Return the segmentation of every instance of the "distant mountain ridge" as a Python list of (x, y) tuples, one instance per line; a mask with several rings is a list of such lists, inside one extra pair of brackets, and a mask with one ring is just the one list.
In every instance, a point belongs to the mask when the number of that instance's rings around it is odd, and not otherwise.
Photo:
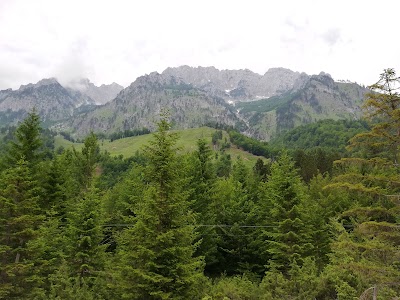
[(49, 78), (41, 80), (35, 84), (22, 85), (18, 90), (9, 89), (0, 91), (0, 126), (9, 123), (14, 123), (22, 119), (30, 111), (35, 108), (44, 121), (52, 123), (70, 118), (74, 116), (78, 108), (85, 106), (94, 106), (102, 102), (106, 102), (113, 99), (123, 87), (115, 83), (108, 85), (104, 85), (97, 87), (87, 79), (80, 80), (81, 86), (77, 87), (62, 86), (55, 78)]
[[(182, 66), (175, 68), (168, 68), (160, 74), (155, 72), (139, 77), (125, 89), (115, 83), (98, 87), (86, 79), (74, 81), (63, 87), (54, 79), (46, 79), (34, 84), (23, 86), (17, 91), (8, 90), (0, 91), (0, 125), (22, 117), (21, 111), (26, 112), (35, 106), (44, 120), (61, 130), (66, 130), (78, 136), (83, 136), (91, 131), (108, 134), (131, 129), (153, 129), (161, 110), (165, 109), (169, 110), (174, 128), (178, 129), (202, 126), (206, 124), (221, 124), (235, 127), (243, 133), (264, 140), (268, 140), (281, 133), (300, 125), (312, 123), (322, 119), (358, 119), (361, 114), (360, 107), (367, 89), (351, 82), (335, 82), (330, 75), (323, 72), (317, 75), (309, 75), (282, 68), (269, 69), (263, 76), (248, 70), (219, 70), (213, 67), (196, 67)], [(104, 105), (95, 105), (106, 101)]]
[(205, 90), (230, 102), (245, 101), (249, 101), (274, 96), (300, 87), (308, 80), (309, 76), (304, 73), (294, 72), (288, 69), (282, 68), (274, 68), (270, 69), (263, 75), (255, 73), (247, 69), (241, 70), (219, 70), (214, 67), (199, 67), (195, 68), (187, 66), (182, 66), (175, 68), (168, 68), (161, 74), (169, 75), (181, 78), (186, 82), (191, 84), (195, 87)]

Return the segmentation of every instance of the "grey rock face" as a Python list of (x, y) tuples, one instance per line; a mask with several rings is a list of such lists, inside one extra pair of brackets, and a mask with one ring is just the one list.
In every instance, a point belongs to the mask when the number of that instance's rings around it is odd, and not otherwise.
[(0, 125), (1, 123), (1, 112), (18, 112), (15, 116), (14, 122), (21, 120), (30, 111), (35, 108), (44, 122), (53, 122), (67, 119), (73, 116), (76, 108), (86, 105), (95, 105), (95, 101), (93, 99), (79, 91), (68, 88), (64, 88), (55, 78), (49, 78), (47, 79), (43, 79), (35, 84), (22, 85), (19, 89), (14, 91), (10, 89), (2, 91), (0, 91)]
[(202, 89), (224, 98), (227, 101), (237, 102), (238, 101), (249, 101), (274, 96), (288, 91), (300, 85), (309, 78), (305, 73), (294, 72), (288, 69), (280, 68), (269, 69), (264, 75), (260, 75), (251, 71), (246, 69), (242, 70), (219, 70), (214, 67), (199, 67), (195, 68), (187, 66), (183, 66), (176, 68), (167, 68), (162, 74), (178, 77), (187, 83), (191, 84), (195, 87)]
[(128, 87), (119, 93), (115, 99), (103, 106), (99, 107), (95, 110), (73, 120), (69, 125), (82, 135), (91, 131), (109, 133), (131, 129), (137, 129), (146, 128), (153, 129), (162, 110), (166, 110), (170, 112), (172, 122), (179, 128), (187, 128), (196, 127), (210, 123), (222, 123), (228, 125), (235, 125), (240, 121), (236, 116), (232, 107), (226, 104), (222, 98), (215, 97), (202, 90), (198, 89), (180, 79), (170, 75), (154, 73), (140, 77)]
[(74, 108), (76, 107), (76, 99), (70, 95), (68, 91), (59, 84), (53, 77), (49, 79), (44, 79), (35, 84), (22, 85), (18, 90), (13, 91), (8, 90), (5, 96), (0, 103), (0, 112), (9, 110), (15, 112), (19, 111), (28, 112), (35, 108), (43, 120), (60, 120), (72, 116)]

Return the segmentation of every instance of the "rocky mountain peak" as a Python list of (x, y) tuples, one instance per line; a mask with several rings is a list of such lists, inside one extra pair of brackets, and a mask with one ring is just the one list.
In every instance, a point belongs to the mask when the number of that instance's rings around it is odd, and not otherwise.
[(331, 88), (332, 87), (336, 84), (335, 83), (333, 79), (330, 74), (323, 72), (321, 72), (317, 75), (313, 75), (311, 76), (311, 80), (314, 80), (322, 83), (327, 86)]
[(290, 90), (301, 85), (306, 78), (302, 74), (283, 68), (271, 68), (263, 75), (255, 73), (248, 69), (232, 70), (219, 70), (214, 67), (190, 67), (185, 65), (175, 68), (168, 68), (161, 74), (174, 76), (180, 78), (187, 83), (211, 93), (215, 96), (222, 97), (226, 102), (230, 103), (240, 101), (250, 101), (262, 98), (267, 98)]
[(176, 86), (188, 84), (182, 78), (175, 76), (163, 73), (161, 74), (157, 72), (152, 72), (150, 74), (138, 77), (135, 82), (131, 84), (130, 88), (139, 88), (137, 87), (146, 88), (158, 88), (164, 86)]
[(45, 78), (47, 79), (43, 79), (34, 84), (32, 83), (30, 83), (26, 85), (21, 85), (19, 89), (19, 91), (26, 90), (24, 89), (31, 88), (38, 88), (42, 86), (51, 85), (55, 84), (60, 85), (56, 78)]
[(55, 84), (59, 84), (59, 83), (56, 78), (46, 78), (48, 79), (43, 79), (36, 83), (34, 86), (39, 87), (39, 86)]

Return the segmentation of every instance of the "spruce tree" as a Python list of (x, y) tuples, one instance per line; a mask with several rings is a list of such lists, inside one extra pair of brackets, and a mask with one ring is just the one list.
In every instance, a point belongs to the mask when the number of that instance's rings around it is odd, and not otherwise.
[(214, 165), (212, 162), (212, 152), (204, 139), (199, 139), (197, 142), (197, 149), (189, 158), (189, 163), (187, 177), (190, 178), (187, 189), (190, 191), (189, 199), (191, 204), (191, 207), (196, 216), (197, 224), (201, 224), (197, 229), (201, 243), (196, 251), (196, 255), (203, 256), (205, 257), (206, 267), (206, 272), (213, 272), (213, 265), (218, 264), (217, 249), (217, 244), (215, 228), (216, 227), (208, 226), (216, 223), (216, 213), (213, 208), (213, 193), (215, 193), (215, 188), (216, 178)]
[(105, 257), (104, 254), (104, 246), (100, 245), (103, 238), (101, 225), (102, 225), (99, 207), (100, 203), (97, 190), (92, 187), (85, 192), (79, 200), (75, 203), (75, 207), (71, 207), (68, 218), (68, 225), (66, 229), (69, 241), (68, 260), (73, 274), (81, 279), (86, 278), (93, 278), (97, 276), (97, 273), (103, 269)]
[(179, 160), (175, 147), (177, 135), (169, 132), (170, 125), (164, 117), (158, 124), (158, 131), (153, 134), (153, 139), (145, 149), (145, 153), (148, 159), (144, 180), (148, 183), (142, 198), (142, 202), (137, 210), (137, 215), (134, 226), (126, 230), (120, 237), (117, 258), (119, 262), (118, 274), (115, 283), (122, 299), (193, 299), (200, 298), (199, 292), (194, 290), (196, 285), (202, 277), (203, 263), (201, 257), (193, 257), (196, 247), (193, 243), (194, 235), (193, 216), (189, 210), (186, 193), (182, 189), (183, 185), (180, 170)]
[(216, 213), (216, 231), (218, 238), (219, 263), (215, 266), (219, 274), (226, 273), (227, 275), (242, 274), (245, 272), (254, 271), (254, 259), (257, 255), (252, 255), (249, 246), (253, 237), (254, 229), (251, 225), (254, 225), (253, 203), (249, 198), (246, 190), (243, 184), (232, 177), (226, 179), (222, 178), (218, 180), (217, 185), (214, 202), (212, 208)]
[(271, 169), (271, 174), (266, 185), (266, 198), (270, 211), (265, 211), (267, 223), (269, 223), (265, 225), (273, 227), (266, 230), (268, 238), (266, 242), (267, 250), (271, 256), (271, 264), (275, 266), (285, 274), (290, 268), (290, 264), (296, 262), (301, 265), (301, 261), (310, 254), (311, 244), (309, 243), (310, 237), (308, 227), (306, 224), (302, 206), (305, 195), (305, 190), (293, 162), (290, 158), (287, 153), (283, 153), (277, 162), (273, 163)]
[(19, 299), (28, 295), (32, 291), (34, 278), (30, 278), (33, 273), (33, 265), (32, 256), (28, 248), (28, 242), (34, 240), (37, 236), (37, 229), (43, 219), (38, 204), (38, 193), (37, 182), (34, 180), (27, 162), (24, 160), (19, 160), (15, 166), (8, 169), (1, 174), (0, 187), (0, 257), (1, 262), (0, 267), (0, 299)]
[(42, 145), (41, 133), (40, 118), (35, 109), (33, 109), (18, 127), (15, 132), (14, 136), (14, 140), (10, 142), (7, 154), (8, 165), (16, 164), (20, 159), (24, 159), (27, 163), (29, 167), (35, 166), (40, 160), (40, 149)]

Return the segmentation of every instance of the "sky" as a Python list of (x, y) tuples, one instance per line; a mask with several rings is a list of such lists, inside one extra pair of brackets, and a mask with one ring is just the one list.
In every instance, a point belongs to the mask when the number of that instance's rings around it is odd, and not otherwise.
[(116, 82), (126, 87), (138, 77), (155, 71), (161, 72), (168, 67), (176, 67), (181, 65), (198, 66), (214, 66), (219, 69), (249, 69), (263, 75), (269, 68), (282, 67), (309, 74), (328, 73), (336, 80), (348, 80), (367, 85), (375, 83), (385, 67), (400, 70), (399, 2), (394, 0), (369, 1), (343, 0), (328, 1), (294, 0), (265, 1), (185, 0), (125, 0), (102, 1), (80, 0), (0, 0), (0, 89), (12, 88), (17, 89), (23, 84), (34, 83), (44, 78), (55, 77), (63, 84), (81, 78), (88, 78), (97, 85)]

